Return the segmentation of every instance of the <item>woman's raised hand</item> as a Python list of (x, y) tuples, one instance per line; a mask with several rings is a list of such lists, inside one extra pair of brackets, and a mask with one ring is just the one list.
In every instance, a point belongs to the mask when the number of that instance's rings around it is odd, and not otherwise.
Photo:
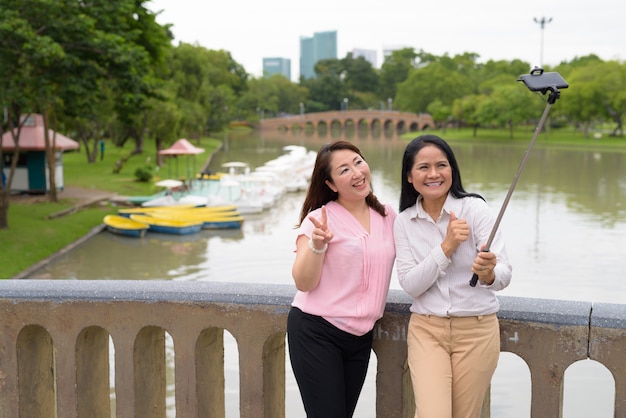
[(311, 238), (316, 249), (320, 249), (324, 247), (324, 245), (331, 241), (333, 237), (333, 233), (328, 229), (326, 207), (322, 205), (321, 210), (322, 215), (321, 220), (317, 220), (314, 216), (311, 215), (308, 217), (315, 227), (312, 232)]

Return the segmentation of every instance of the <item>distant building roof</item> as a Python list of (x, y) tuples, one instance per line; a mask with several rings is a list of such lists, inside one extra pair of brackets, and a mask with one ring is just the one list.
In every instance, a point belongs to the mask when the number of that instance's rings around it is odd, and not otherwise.
[[(44, 133), (43, 118), (41, 114), (29, 114), (21, 130), (18, 140), (20, 151), (41, 151), (46, 150)], [(59, 133), (55, 133), (51, 128), (48, 131), (50, 141), (55, 141), (55, 149), (63, 151), (67, 150), (78, 149), (80, 146), (78, 142)], [(12, 151), (16, 148), (13, 140), (13, 136), (9, 130), (2, 135), (2, 151)], [(13, 132), (17, 134), (17, 127)]]

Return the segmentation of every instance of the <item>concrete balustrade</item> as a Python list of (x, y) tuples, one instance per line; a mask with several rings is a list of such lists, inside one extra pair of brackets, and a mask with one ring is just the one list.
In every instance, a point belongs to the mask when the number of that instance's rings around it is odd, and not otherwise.
[[(289, 285), (154, 281), (4, 280), (0, 285), (0, 417), (110, 417), (109, 340), (114, 345), (115, 411), (117, 417), (166, 417), (166, 333), (171, 336), (174, 352), (176, 416), (181, 417), (225, 417), (224, 329), (236, 339), (239, 356), (240, 418), (276, 418), (285, 416), (285, 344), (286, 318), (295, 289)], [(506, 297), (500, 297), (501, 350), (515, 353), (526, 362), (530, 370), (532, 393), (531, 417), (561, 417), (565, 369), (577, 360), (590, 359), (603, 363), (615, 379), (615, 417), (626, 417), (626, 305), (617, 305)], [(410, 379), (406, 364), (406, 337), (410, 300), (401, 290), (391, 290), (385, 315), (376, 326), (374, 348), (377, 358), (376, 391), (376, 415), (381, 418), (412, 417), (414, 410)], [(483, 417), (489, 417), (489, 408), (484, 408)]]

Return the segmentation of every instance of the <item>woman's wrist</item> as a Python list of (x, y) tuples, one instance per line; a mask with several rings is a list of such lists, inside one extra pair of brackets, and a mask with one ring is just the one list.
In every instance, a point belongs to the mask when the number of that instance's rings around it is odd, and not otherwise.
[(318, 254), (323, 254), (327, 251), (328, 247), (328, 243), (325, 243), (322, 249), (318, 249), (314, 247), (313, 240), (311, 239), (309, 239), (308, 244), (309, 248), (313, 253)]
[(495, 281), (495, 272), (491, 270), (491, 274), (489, 276), (488, 280), (481, 280), (481, 283), (487, 286), (491, 286)]

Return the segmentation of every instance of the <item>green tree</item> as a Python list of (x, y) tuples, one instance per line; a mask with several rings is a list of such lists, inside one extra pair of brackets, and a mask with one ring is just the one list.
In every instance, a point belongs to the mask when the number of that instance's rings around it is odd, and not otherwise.
[(471, 76), (477, 86), (480, 93), (490, 94), (495, 85), (512, 83), (518, 79), (520, 75), (530, 72), (530, 64), (516, 59), (511, 61), (501, 60), (496, 61), (490, 60), (483, 64), (476, 67)]
[(437, 62), (449, 70), (457, 72), (471, 79), (472, 74), (475, 74), (478, 67), (477, 60), (479, 56), (475, 53), (468, 52), (466, 53), (460, 54), (450, 57), (446, 54), (440, 57), (438, 57), (428, 54), (423, 53), (425, 62), (424, 60), (423, 65), (433, 62)]
[(220, 131), (225, 127), (232, 115), (239, 116), (236, 105), (238, 97), (244, 94), (247, 88), (248, 75), (240, 64), (233, 60), (231, 54), (222, 50), (209, 50), (201, 46), (182, 43), (174, 49), (169, 65), (170, 69), (169, 78), (174, 84), (176, 101), (183, 110), (183, 122), (181, 126), (186, 136), (194, 137)]
[(106, 57), (109, 76), (113, 81), (113, 89), (115, 96), (115, 107), (117, 119), (121, 127), (121, 143), (130, 138), (135, 140), (135, 149), (132, 154), (134, 155), (143, 153), (146, 113), (153, 98), (164, 99), (158, 95), (163, 87), (163, 76), (172, 38), (167, 26), (163, 27), (156, 22), (156, 15), (143, 6), (149, 0), (114, 0), (116, 1), (94, 3), (98, 6), (91, 9), (102, 31), (109, 35), (114, 40), (110, 45), (109, 53)]
[(495, 87), (493, 92), (487, 99), (480, 101), (476, 111), (477, 119), (484, 125), (495, 125), (509, 128), (509, 135), (512, 140), (513, 137), (513, 129), (516, 124), (538, 118), (541, 114), (540, 104), (543, 102), (534, 96), (523, 86), (514, 84), (503, 84)]
[[(577, 65), (573, 67), (567, 78), (570, 88), (563, 93), (567, 99), (564, 108), (569, 111), (571, 116), (578, 115), (583, 123), (585, 135), (589, 136), (589, 129), (594, 120), (611, 120), (616, 124), (611, 135), (616, 136), (623, 136), (623, 118), (626, 111), (626, 64), (615, 61), (602, 62), (598, 60), (588, 59), (585, 65)], [(585, 103), (570, 103), (581, 101)]]
[(623, 127), (623, 119), (626, 112), (626, 63), (619, 63), (615, 61), (609, 61), (604, 66), (599, 82), (603, 91), (606, 93), (604, 104), (608, 114), (615, 123), (615, 127), (612, 133), (613, 136), (623, 136), (624, 132)]
[(448, 105), (444, 105), (440, 100), (436, 99), (429, 104), (427, 109), (430, 114), (435, 122), (442, 130), (445, 134), (446, 125), (452, 116), (452, 106)]
[[(50, 174), (48, 178), (50, 189), (50, 199), (56, 202), (55, 164), (56, 166), (54, 136), (50, 138), (48, 134), (50, 116), (60, 100), (58, 78), (63, 72), (67, 63), (66, 54), (61, 45), (52, 37), (48, 36), (60, 22), (54, 17), (59, 15), (50, 1), (37, 2), (37, 5), (18, 5), (15, 1), (1, 0), (0, 7), (4, 15), (0, 29), (0, 34), (3, 66), (2, 77), (3, 90), (11, 94), (5, 98), (11, 108), (16, 108), (14, 101), (18, 101), (24, 105), (21, 109), (42, 113), (44, 117), (44, 128), (47, 166)], [(27, 94), (18, 99), (15, 95), (20, 93), (17, 86), (28, 84)], [(52, 17), (52, 23), (46, 26), (43, 17)], [(19, 135), (15, 141), (19, 145)], [(48, 30), (41, 30), (42, 26)], [(19, 118), (19, 114), (13, 116)]]
[(245, 119), (255, 123), (263, 114), (264, 117), (284, 113), (294, 114), (300, 112), (300, 103), (303, 103), (303, 110), (307, 108), (306, 102), (308, 94), (308, 90), (306, 88), (293, 83), (280, 74), (276, 74), (269, 77), (253, 78), (248, 81), (248, 89), (240, 98), (238, 102), (238, 108), (242, 109), (246, 114)]
[(148, 104), (149, 110), (145, 113), (147, 132), (147, 136), (154, 139), (155, 163), (159, 166), (163, 163), (158, 151), (165, 148), (178, 139), (178, 135), (183, 118), (183, 113), (180, 107), (176, 103), (174, 99), (167, 97), (171, 92), (163, 92), (163, 96), (168, 100), (156, 99), (152, 99)]
[(353, 98), (344, 81), (347, 74), (341, 61), (336, 59), (327, 59), (316, 62), (315, 69), (316, 77), (300, 81), (300, 85), (308, 89), (310, 95), (308, 103), (309, 111), (317, 111), (340, 110), (345, 97), (349, 101)]
[(380, 97), (384, 102), (389, 98), (395, 99), (398, 85), (406, 80), (410, 72), (415, 67), (415, 60), (417, 55), (412, 47), (392, 51), (390, 55), (386, 57), (381, 67), (380, 74)]
[(451, 106), (455, 99), (474, 93), (475, 90), (472, 81), (466, 76), (447, 68), (440, 63), (436, 62), (428, 65), (422, 68), (412, 70), (407, 79), (398, 86), (398, 90), (394, 104), (401, 110), (417, 113), (423, 113), (427, 112), (428, 107), (433, 100), (438, 100), (444, 105)]
[(97, 90), (97, 100), (93, 100), (88, 103), (81, 103), (85, 96), (81, 97), (79, 102), (74, 102), (69, 106), (64, 108), (64, 113), (60, 118), (63, 125), (68, 132), (74, 132), (73, 137), (81, 143), (81, 147), (85, 153), (88, 163), (96, 163), (99, 150), (99, 141), (104, 140), (107, 134), (112, 132), (116, 123), (115, 104), (115, 98), (111, 88), (110, 83), (105, 82), (100, 83), (101, 87)]
[(594, 61), (582, 66), (573, 66), (566, 79), (569, 85), (568, 89), (561, 93), (561, 99), (559, 104), (565, 114), (572, 120), (582, 125), (583, 132), (586, 137), (588, 136), (593, 123), (603, 119), (607, 115), (606, 108), (606, 101), (609, 93), (600, 89), (604, 86), (603, 69), (603, 63)]
[(346, 57), (341, 60), (343, 71), (345, 71), (343, 81), (345, 83), (347, 90), (353, 93), (358, 92), (369, 92), (371, 93), (379, 91), (379, 76), (373, 67), (372, 64), (363, 57), (354, 58), (351, 52)]
[[(9, 7), (15, 5), (6, 3), (6, 0), (0, 0), (0, 104), (7, 117), (3, 122), (3, 131), (9, 131), (16, 146), (11, 158), (11, 164), (6, 182), (0, 182), (0, 229), (5, 229), (9, 227), (8, 221), (9, 195), (15, 172), (19, 153), (19, 140), (21, 129), (21, 115), (29, 112), (37, 94), (36, 70), (32, 62), (28, 60), (26, 52), (36, 51), (42, 58), (52, 59), (62, 53), (49, 39), (37, 37), (31, 26), (22, 18), (16, 9)], [(4, 171), (4, 156), (0, 147), (0, 164)], [(28, 45), (27, 51), (22, 51), (22, 45)]]
[[(171, 85), (173, 99), (182, 114), (178, 135), (189, 138), (198, 137), (206, 132), (206, 116), (212, 111), (209, 97), (214, 87), (211, 82), (208, 70), (211, 64), (208, 50), (204, 48), (185, 43), (181, 43), (172, 50), (169, 65), (168, 80)], [(174, 142), (175, 137), (169, 138), (170, 143)]]
[[(43, 114), (50, 201), (57, 201), (55, 135), (48, 136), (49, 129), (57, 130), (62, 120), (73, 119), (75, 127), (81, 127), (80, 118), (86, 119), (95, 115), (103, 96), (101, 92), (108, 86), (117, 94), (115, 103), (121, 119), (134, 117), (142, 108), (142, 97), (149, 95), (153, 83), (150, 56), (159, 52), (159, 45), (153, 43), (148, 51), (142, 44), (154, 42), (153, 33), (160, 33), (152, 14), (142, 6), (143, 1), (121, 0), (99, 3), (79, 3), (68, 0), (0, 0), (0, 88), (2, 99), (15, 121), (22, 113), (35, 112)], [(0, 205), (0, 227), (7, 227), (8, 200)], [(2, 193), (8, 193), (10, 185)]]
[[(3, 0), (3, 9), (16, 11), (15, 19), (23, 22), (31, 31), (37, 44), (22, 36), (8, 35), (8, 39), (21, 59), (29, 62), (37, 70), (34, 80), (37, 91), (31, 108), (43, 114), (46, 123), (82, 118), (88, 120), (96, 118), (107, 93), (114, 95), (113, 103), (120, 123), (135, 137), (137, 151), (142, 151), (141, 130), (137, 123), (146, 99), (153, 96), (157, 83), (153, 70), (163, 57), (162, 50), (170, 44), (165, 29), (156, 23), (154, 15), (143, 6), (143, 1), (122, 0), (100, 3), (81, 4), (67, 0), (54, 0), (25, 1)], [(50, 48), (42, 47), (34, 50), (33, 45), (40, 45), (45, 40)], [(55, 200), (56, 187), (51, 187), (51, 198)], [(48, 53), (54, 50), (58, 53), (53, 56)], [(82, 133), (88, 132), (82, 125)]]
[(455, 119), (462, 124), (465, 124), (473, 128), (473, 136), (476, 137), (478, 128), (479, 128), (481, 120), (478, 111), (483, 101), (488, 100), (488, 96), (482, 94), (477, 95), (467, 95), (454, 101), (452, 108), (452, 114)]

